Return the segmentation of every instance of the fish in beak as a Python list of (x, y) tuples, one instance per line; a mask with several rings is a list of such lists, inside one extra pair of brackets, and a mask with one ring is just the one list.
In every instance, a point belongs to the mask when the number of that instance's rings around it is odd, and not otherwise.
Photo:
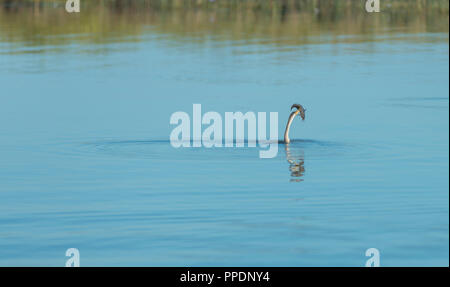
[(301, 118), (303, 119), (301, 120), (305, 120), (305, 115), (306, 109), (304, 109), (302, 105), (298, 104), (294, 104), (291, 106), (291, 110), (295, 108), (296, 108), (298, 113), (299, 113)]

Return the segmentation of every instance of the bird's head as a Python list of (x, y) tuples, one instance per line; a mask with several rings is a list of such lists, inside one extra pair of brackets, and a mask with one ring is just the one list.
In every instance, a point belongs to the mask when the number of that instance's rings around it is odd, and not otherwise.
[(291, 110), (295, 108), (297, 109), (296, 112), (298, 115), (299, 113), (303, 121), (305, 119), (305, 115), (306, 109), (304, 109), (302, 105), (298, 104), (294, 104), (291, 106)]

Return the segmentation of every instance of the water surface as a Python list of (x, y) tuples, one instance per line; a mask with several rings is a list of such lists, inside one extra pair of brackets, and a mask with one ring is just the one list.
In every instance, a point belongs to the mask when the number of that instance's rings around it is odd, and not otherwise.
[[(372, 247), (380, 249), (382, 266), (448, 266), (449, 242), (449, 153), (449, 81), (448, 2), (424, 7), (388, 8), (378, 15), (368, 15), (358, 3), (346, 6), (315, 5), (278, 7), (239, 7), (207, 3), (200, 7), (126, 6), (122, 1), (88, 6), (78, 15), (66, 15), (60, 0), (41, 5), (27, 1), (1, 1), (0, 13), (0, 266), (65, 266), (65, 249), (75, 247), (81, 251), (81, 266), (364, 266), (365, 250)], [(201, 103), (203, 111), (279, 112), (279, 139), (281, 140), (291, 104), (299, 102), (307, 108), (306, 121), (296, 120), (291, 130), (292, 143), (288, 146), (280, 144), (278, 155), (272, 159), (259, 159), (258, 148), (195, 148), (174, 149), (169, 142), (171, 114), (176, 111), (192, 112), (192, 104)]]

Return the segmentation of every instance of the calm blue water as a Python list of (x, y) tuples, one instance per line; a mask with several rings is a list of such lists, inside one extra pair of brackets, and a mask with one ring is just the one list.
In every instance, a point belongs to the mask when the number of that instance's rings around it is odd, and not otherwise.
[[(211, 40), (200, 43), (183, 38), (176, 41), (163, 34), (154, 34), (151, 30), (138, 37), (140, 41), (97, 44), (80, 44), (76, 41), (60, 46), (35, 46), (0, 42), (0, 266), (64, 266), (66, 249), (73, 247), (80, 249), (82, 266), (267, 266), (365, 266), (365, 249), (374, 247), (380, 250), (382, 266), (449, 265), (449, 56), (448, 33), (379, 36), (375, 41), (330, 44), (326, 41), (298, 46), (279, 46), (260, 42)], [(277, 158), (260, 160), (257, 148), (174, 149), (169, 142), (171, 114), (176, 111), (192, 112), (193, 103), (201, 103), (203, 111), (279, 112), (279, 138), (281, 140), (291, 104), (300, 103), (307, 108), (306, 121), (294, 121), (290, 136), (296, 140), (287, 148), (280, 143)]]

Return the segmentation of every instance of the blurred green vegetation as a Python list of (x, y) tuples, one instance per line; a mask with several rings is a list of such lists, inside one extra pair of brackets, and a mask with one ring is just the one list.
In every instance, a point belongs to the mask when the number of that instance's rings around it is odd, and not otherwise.
[[(146, 32), (157, 33), (176, 40), (187, 39), (200, 42), (210, 40), (257, 41), (271, 43), (294, 45), (317, 41), (324, 38), (328, 41), (361, 41), (374, 40), (377, 35), (393, 33), (420, 33), (439, 32), (448, 34), (449, 18), (449, 0), (381, 0), (381, 13), (366, 13), (364, 0), (193, 0), (81, 0), (81, 13), (67, 13), (64, 8), (66, 0), (0, 0), (0, 42), (21, 42), (30, 45), (55, 45), (73, 42), (101, 43), (119, 41), (138, 41), (140, 35)], [(358, 37), (338, 37), (344, 35), (353, 35)]]

